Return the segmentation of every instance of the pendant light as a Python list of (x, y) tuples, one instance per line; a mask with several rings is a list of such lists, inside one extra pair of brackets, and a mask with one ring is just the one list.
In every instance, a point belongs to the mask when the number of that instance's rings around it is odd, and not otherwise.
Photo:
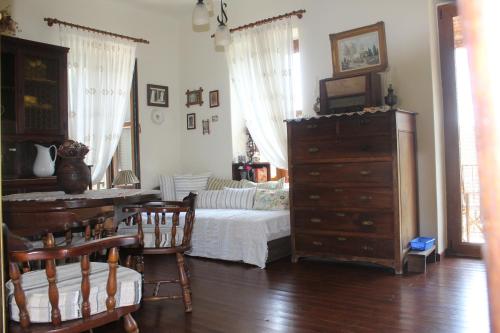
[(226, 25), (228, 18), (224, 9), (228, 5), (222, 1), (224, 0), (221, 0), (221, 11), (220, 16), (217, 16), (217, 20), (219, 24), (215, 32), (215, 42), (216, 46), (219, 46), (224, 47), (230, 44), (231, 40), (231, 36), (230, 31)]
[(203, 0), (198, 0), (198, 1), (193, 10), (192, 19), (192, 24), (195, 26), (203, 26), (208, 24), (209, 22), (209, 12)]

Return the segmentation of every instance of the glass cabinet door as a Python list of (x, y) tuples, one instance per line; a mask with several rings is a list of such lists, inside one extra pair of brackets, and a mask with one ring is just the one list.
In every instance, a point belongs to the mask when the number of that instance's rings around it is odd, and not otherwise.
[(16, 101), (15, 78), (15, 53), (3, 52), (1, 58), (1, 111), (2, 133), (7, 134), (12, 134), (16, 133)]
[(24, 115), (23, 124), (25, 133), (50, 132), (57, 133), (60, 128), (59, 95), (58, 97), (59, 83), (59, 64), (57, 59), (45, 57), (26, 55), (23, 59), (23, 79), (24, 83), (23, 92)]

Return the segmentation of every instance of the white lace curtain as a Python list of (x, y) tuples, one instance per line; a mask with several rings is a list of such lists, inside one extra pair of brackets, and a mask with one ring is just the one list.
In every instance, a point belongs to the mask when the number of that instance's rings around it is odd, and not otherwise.
[(72, 29), (61, 28), (61, 45), (70, 48), (68, 56), (68, 75), (69, 107), (68, 122), (69, 138), (86, 144), (90, 150), (85, 160), (87, 164), (92, 165), (92, 182), (96, 183), (102, 179), (117, 147), (121, 134), (126, 114), (130, 109), (130, 94), (135, 58), (136, 45), (120, 39), (108, 38), (103, 35), (76, 31)]
[(288, 169), (287, 152), (287, 141), (286, 124), (282, 121), (295, 117), (293, 106), (292, 66), (293, 46), (292, 25), (291, 18), (281, 20), (232, 33), (232, 42), (226, 49), (226, 56), (229, 69), (231, 89), (231, 101), (232, 109), (241, 113), (251, 135), (263, 156), (269, 159), (270, 163), (279, 168)]

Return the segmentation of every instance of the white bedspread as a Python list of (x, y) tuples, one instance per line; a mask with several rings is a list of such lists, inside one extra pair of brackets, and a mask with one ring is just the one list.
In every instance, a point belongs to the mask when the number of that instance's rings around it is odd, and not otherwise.
[(290, 216), (289, 211), (234, 210), (226, 209), (197, 209), (192, 238), (192, 250), (190, 255), (218, 259), (239, 261), (265, 268), (268, 252), (267, 242), (290, 235)]
[[(239, 261), (265, 268), (268, 252), (267, 242), (290, 235), (290, 216), (289, 211), (232, 210), (228, 209), (196, 209), (195, 221), (192, 238), (192, 249), (189, 255), (224, 260)], [(122, 223), (119, 228), (119, 234), (126, 234), (136, 232), (136, 228), (128, 227)], [(154, 224), (150, 225), (144, 224), (145, 230), (151, 228), (151, 232), (154, 232)], [(183, 217), (181, 216), (179, 224), (183, 225)], [(168, 224), (160, 228), (169, 228)], [(146, 216), (143, 216), (143, 221), (146, 222)]]

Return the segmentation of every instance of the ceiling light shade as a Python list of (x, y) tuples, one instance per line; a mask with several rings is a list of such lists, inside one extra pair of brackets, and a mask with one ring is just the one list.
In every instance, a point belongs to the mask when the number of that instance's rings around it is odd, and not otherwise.
[(195, 6), (193, 10), (192, 18), (192, 22), (194, 26), (203, 26), (208, 24), (209, 22), (209, 12), (206, 6), (203, 1), (204, 0), (198, 0), (198, 2)]
[(220, 46), (224, 47), (230, 44), (231, 40), (231, 35), (230, 31), (226, 25), (222, 24), (220, 24), (217, 28), (215, 32), (215, 42), (216, 46)]

